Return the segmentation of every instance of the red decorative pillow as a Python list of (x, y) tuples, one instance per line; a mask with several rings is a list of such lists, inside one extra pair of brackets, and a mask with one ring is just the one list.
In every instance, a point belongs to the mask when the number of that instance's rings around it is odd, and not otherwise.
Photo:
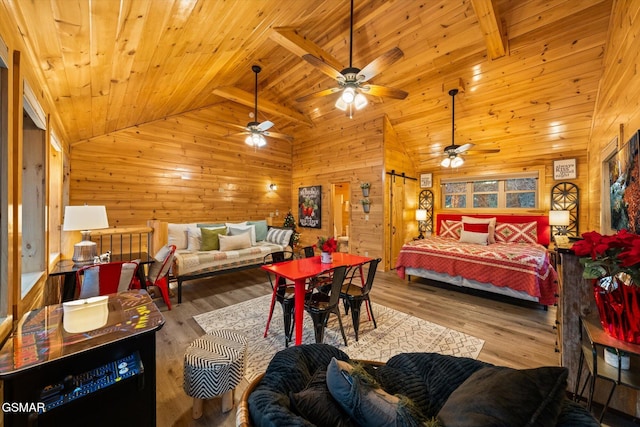
[(489, 223), (483, 223), (485, 224), (478, 223), (476, 224), (463, 222), (463, 228), (465, 231), (481, 233), (489, 233)]
[(458, 240), (460, 236), (462, 229), (462, 221), (442, 220), (441, 223), (440, 233), (440, 237), (447, 238)]
[(535, 222), (523, 223), (500, 223), (496, 224), (495, 235), (496, 242), (511, 243), (537, 243), (537, 223)]

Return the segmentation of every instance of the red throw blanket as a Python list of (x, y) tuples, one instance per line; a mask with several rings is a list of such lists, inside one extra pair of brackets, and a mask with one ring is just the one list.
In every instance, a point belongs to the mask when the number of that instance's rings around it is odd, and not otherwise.
[(405, 268), (410, 267), (424, 269), (455, 276), (461, 276), (467, 279), (525, 292), (531, 296), (538, 298), (539, 303), (546, 305), (554, 304), (556, 300), (557, 284), (557, 274), (550, 263), (548, 253), (541, 244), (497, 243), (486, 246), (459, 242), (454, 240), (434, 236), (428, 239), (412, 241), (404, 245), (398, 257), (396, 265), (398, 275), (405, 279)]

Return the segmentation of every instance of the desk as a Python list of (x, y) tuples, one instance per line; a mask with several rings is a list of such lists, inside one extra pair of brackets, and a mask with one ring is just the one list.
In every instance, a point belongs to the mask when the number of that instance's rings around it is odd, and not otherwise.
[(361, 266), (366, 262), (371, 260), (371, 258), (347, 253), (334, 252), (332, 255), (332, 263), (320, 263), (320, 255), (317, 256), (261, 266), (262, 269), (273, 274), (277, 277), (283, 277), (294, 282), (295, 290), (294, 292), (295, 304), (294, 314), (295, 318), (295, 339), (296, 345), (300, 345), (302, 341), (302, 337), (304, 306), (304, 302), (306, 291), (306, 280), (330, 269), (341, 266)]
[[(4, 426), (36, 425), (41, 426), (109, 426), (118, 425), (155, 426), (156, 417), (155, 332), (164, 325), (164, 318), (145, 290), (132, 290), (108, 296), (109, 315), (105, 326), (85, 333), (69, 333), (64, 330), (62, 304), (51, 305), (26, 313), (17, 325), (15, 331), (0, 352), (0, 380), (4, 381), (4, 403), (20, 402), (36, 405), (25, 412), (4, 411)], [(119, 379), (99, 389), (95, 389), (94, 385), (107, 376), (86, 375), (106, 366), (119, 366), (118, 360), (132, 355), (138, 356), (143, 370), (133, 376), (133, 369), (128, 377), (117, 369), (109, 369)], [(43, 411), (44, 402), (53, 401), (61, 404)]]
[[(71, 260), (60, 260), (56, 265), (49, 273), (50, 277), (63, 275), (64, 279), (62, 297), (62, 302), (73, 300), (75, 296), (76, 271), (80, 268), (90, 264), (76, 264)], [(138, 277), (144, 289), (146, 280), (143, 265), (150, 264), (155, 260), (146, 252), (136, 252), (138, 253), (116, 254), (112, 254), (111, 261), (123, 261), (140, 260), (140, 265), (138, 269)]]
[[(589, 390), (587, 408), (591, 410), (596, 378), (600, 378), (613, 383), (600, 417), (600, 423), (606, 411), (618, 383), (640, 390), (640, 345), (630, 343), (615, 339), (604, 332), (597, 315), (592, 316), (580, 316), (581, 353), (574, 391), (574, 396), (578, 397), (578, 392), (581, 374), (585, 361), (588, 370)], [(626, 352), (630, 357), (630, 369), (624, 370), (620, 368), (620, 362), (618, 358), (618, 367), (607, 364), (604, 359), (604, 352), (606, 347), (614, 349), (619, 357), (620, 352)]]

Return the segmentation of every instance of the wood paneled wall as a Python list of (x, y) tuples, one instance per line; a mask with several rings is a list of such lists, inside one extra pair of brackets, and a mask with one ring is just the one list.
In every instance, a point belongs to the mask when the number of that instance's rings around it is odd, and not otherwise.
[[(338, 112), (332, 119), (319, 123), (313, 129), (301, 128), (296, 131), (293, 146), (293, 164), (291, 206), (297, 206), (297, 188), (314, 185), (322, 185), (322, 229), (300, 228), (302, 245), (314, 245), (318, 236), (329, 236), (334, 233), (330, 226), (330, 215), (332, 211), (330, 204), (330, 194), (331, 184), (339, 182), (349, 182), (351, 187), (351, 222), (349, 246), (350, 252), (375, 257), (382, 257), (384, 242), (383, 219), (384, 188), (383, 181), (383, 125), (382, 116), (364, 118), (364, 114), (355, 113), (351, 120)], [(361, 202), (362, 196), (360, 182), (367, 182), (371, 184), (369, 199), (371, 203), (370, 213), (365, 215)], [(298, 221), (297, 208), (293, 213)]]
[(601, 80), (594, 118), (593, 129), (589, 146), (589, 182), (588, 203), (589, 209), (588, 230), (600, 230), (602, 175), (603, 150), (614, 138), (618, 137), (618, 146), (621, 147), (633, 133), (640, 129), (640, 79), (638, 75), (638, 67), (640, 59), (640, 45), (637, 41), (640, 37), (640, 3), (629, 0), (616, 0), (613, 7), (604, 62), (604, 74)]
[[(157, 219), (171, 222), (232, 221), (264, 218), (277, 211), (280, 218), (274, 218), (274, 225), (279, 225), (290, 206), (291, 182), (291, 142), (270, 138), (266, 147), (255, 149), (245, 144), (242, 137), (227, 137), (231, 132), (217, 122), (243, 123), (247, 110), (227, 103), (119, 131), (72, 145), (70, 182), (71, 180), (70, 204), (105, 204), (111, 227), (138, 226), (146, 224), (146, 220)], [(278, 184), (277, 192), (269, 189), (270, 183)]]

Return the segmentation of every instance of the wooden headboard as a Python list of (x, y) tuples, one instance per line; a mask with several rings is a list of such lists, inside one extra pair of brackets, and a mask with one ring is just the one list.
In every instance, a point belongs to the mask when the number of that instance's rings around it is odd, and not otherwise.
[(436, 215), (436, 233), (440, 235), (441, 221), (446, 220), (460, 221), (462, 216), (467, 216), (479, 218), (491, 218), (495, 217), (497, 223), (518, 223), (537, 222), (537, 233), (538, 243), (548, 247), (550, 240), (550, 231), (548, 215), (523, 215), (501, 214), (456, 214), (440, 213)]

